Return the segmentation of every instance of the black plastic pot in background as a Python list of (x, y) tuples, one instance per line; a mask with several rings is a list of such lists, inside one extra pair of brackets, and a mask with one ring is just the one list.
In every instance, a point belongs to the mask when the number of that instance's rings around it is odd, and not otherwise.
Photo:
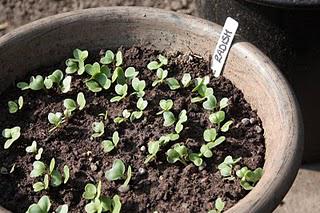
[(250, 0), (246, 1), (242, 0), (202, 0), (198, 1), (199, 13), (202, 17), (222, 25), (229, 15), (239, 21), (239, 29), (238, 33), (244, 39), (252, 43), (269, 56), (285, 75), (294, 89), (300, 104), (304, 120), (305, 130), (305, 138), (304, 163), (320, 161), (320, 140), (318, 135), (320, 123), (320, 0), (302, 0), (298, 1), (288, 0), (260, 0), (256, 1)]

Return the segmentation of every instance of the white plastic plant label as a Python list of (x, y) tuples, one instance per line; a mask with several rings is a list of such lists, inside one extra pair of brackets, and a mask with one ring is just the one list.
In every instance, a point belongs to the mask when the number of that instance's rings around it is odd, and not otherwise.
[(211, 68), (213, 72), (215, 77), (219, 77), (221, 73), (230, 48), (235, 35), (238, 27), (238, 22), (230, 17), (228, 17), (225, 23), (216, 47), (213, 54), (211, 62)]

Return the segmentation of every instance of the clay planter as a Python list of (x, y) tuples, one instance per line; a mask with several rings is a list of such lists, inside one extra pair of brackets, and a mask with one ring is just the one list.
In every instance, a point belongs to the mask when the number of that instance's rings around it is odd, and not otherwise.
[[(79, 48), (91, 50), (104, 47), (115, 48), (122, 45), (129, 47), (136, 44), (141, 44), (158, 49), (175, 50), (185, 52), (190, 50), (205, 57), (209, 56), (218, 39), (221, 26), (197, 18), (161, 10), (132, 7), (115, 7), (84, 10), (59, 15), (44, 19), (24, 26), (0, 38), (0, 62), (1, 66), (0, 93), (14, 81), (20, 79), (29, 71), (43, 65), (51, 65), (66, 58), (74, 48)], [(297, 104), (293, 94), (283, 77), (270, 60), (251, 44), (244, 42), (240, 42), (233, 45), (225, 67), (224, 75), (243, 91), (247, 100), (257, 111), (262, 120), (265, 131), (266, 145), (266, 162), (264, 166), (265, 173), (257, 185), (250, 193), (227, 212), (271, 212), (280, 202), (290, 187), (295, 177), (300, 164), (303, 140), (303, 129)]]

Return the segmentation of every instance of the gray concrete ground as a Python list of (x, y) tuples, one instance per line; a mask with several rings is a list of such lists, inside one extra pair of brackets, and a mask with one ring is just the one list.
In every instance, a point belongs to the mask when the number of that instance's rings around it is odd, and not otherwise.
[(292, 187), (284, 199), (282, 204), (273, 212), (276, 213), (320, 213), (320, 164), (310, 164), (304, 166), (300, 169), (297, 177)]

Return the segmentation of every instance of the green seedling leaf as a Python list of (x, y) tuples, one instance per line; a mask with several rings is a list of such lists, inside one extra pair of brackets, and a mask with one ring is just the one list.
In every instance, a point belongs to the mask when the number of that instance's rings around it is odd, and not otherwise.
[(134, 79), (138, 74), (140, 73), (136, 71), (134, 67), (128, 67), (125, 71), (125, 77), (130, 80)]
[(122, 65), (123, 63), (123, 56), (121, 51), (118, 51), (116, 54), (116, 65), (117, 67)]
[(71, 87), (71, 85), (72, 77), (70, 76), (66, 76), (62, 83), (62, 85), (61, 89), (62, 93), (66, 93), (70, 91)]
[(102, 143), (101, 144), (104, 150), (104, 152), (109, 152), (113, 150), (117, 145), (120, 140), (119, 135), (119, 134), (116, 130), (113, 134), (112, 138), (112, 142), (111, 140), (106, 140), (102, 141)]
[(55, 160), (56, 159), (52, 158), (49, 165), (49, 173), (51, 174), (53, 171), (55, 167)]
[(157, 153), (160, 149), (160, 142), (158, 141), (152, 141), (148, 142), (148, 151), (149, 155), (148, 156), (144, 162), (145, 164), (155, 159)]
[(25, 90), (30, 89), (29, 84), (25, 82), (18, 82), (16, 86), (20, 89), (23, 90)]
[(225, 117), (225, 112), (223, 111), (219, 111), (217, 112), (216, 112), (210, 115), (209, 118), (210, 122), (214, 124), (219, 124), (224, 121)]
[(168, 76), (168, 71), (166, 70), (161, 69), (163, 68), (158, 68), (157, 71), (156, 76), (157, 74), (157, 78), (152, 84), (153, 88), (154, 87), (159, 84), (162, 84), (163, 83), (165, 78)]
[(159, 59), (160, 63), (156, 61), (151, 61), (147, 66), (148, 69), (151, 70), (156, 70), (160, 68), (164, 65), (167, 65), (168, 63), (168, 59), (162, 55), (160, 54), (158, 57), (158, 61)]
[(203, 137), (206, 142), (213, 142), (216, 138), (217, 134), (216, 129), (212, 128), (208, 129), (206, 129), (203, 134)]
[(70, 170), (68, 166), (66, 164), (63, 169), (64, 175), (64, 179), (63, 183), (66, 184), (70, 177)]
[(95, 198), (97, 193), (97, 189), (95, 185), (90, 183), (88, 185), (87, 183), (85, 187), (85, 191), (82, 195), (83, 198), (87, 200), (91, 200)]
[(37, 204), (32, 204), (28, 209), (26, 213), (49, 213), (50, 207), (51, 209), (51, 204), (50, 200), (48, 196), (42, 196), (38, 202)]
[(112, 83), (110, 79), (108, 79), (107, 75), (103, 73), (100, 73), (96, 74), (93, 78), (99, 85), (100, 86), (104, 89), (107, 90), (111, 87), (111, 83)]
[(147, 101), (142, 99), (143, 98), (139, 98), (137, 102), (137, 108), (141, 111), (145, 110), (148, 104), (148, 102)]
[(33, 164), (33, 169), (30, 174), (30, 177), (37, 177), (41, 176), (45, 173), (46, 169), (46, 165), (43, 162), (39, 161), (35, 161)]
[(61, 173), (56, 169), (54, 169), (51, 174), (51, 186), (56, 187), (60, 186), (62, 183), (63, 182)]
[(102, 91), (102, 89), (99, 84), (98, 82), (97, 84), (97, 82), (93, 80), (90, 80), (86, 82), (86, 85), (89, 90), (95, 93)]
[(56, 213), (68, 213), (68, 205), (66, 204), (62, 205), (61, 205), (56, 209)]
[(157, 113), (157, 115), (159, 115), (163, 113), (164, 112), (168, 112), (173, 106), (173, 101), (170, 99), (166, 99), (168, 100), (161, 99), (163, 100), (160, 100), (159, 104), (161, 109), (163, 110)]
[(122, 160), (117, 159), (115, 160), (114, 161), (112, 167), (110, 170), (106, 171), (105, 175), (108, 181), (112, 181), (116, 180), (123, 179), (124, 174), (125, 170), (125, 166)]
[(21, 128), (17, 126), (12, 128), (7, 128), (2, 131), (2, 136), (7, 139), (4, 145), (4, 149), (6, 149), (10, 148), (11, 145), (18, 139), (19, 139), (19, 138), (21, 134)]
[(219, 145), (225, 141), (225, 137), (223, 136), (218, 137), (214, 142), (209, 142), (208, 145), (210, 149), (211, 149)]
[(67, 64), (66, 73), (68, 74), (72, 74), (76, 72), (79, 74), (77, 75), (82, 75), (85, 71), (84, 61), (87, 59), (88, 55), (88, 51), (85, 50), (83, 51), (79, 49), (75, 49), (73, 52), (73, 58), (66, 60), (66, 66)]
[(190, 74), (189, 73), (185, 73), (182, 78), (181, 82), (184, 88), (188, 87), (191, 83), (192, 79)]
[(186, 165), (186, 160), (188, 156), (188, 150), (186, 146), (178, 144), (176, 144), (172, 147), (174, 148), (169, 149), (166, 153), (167, 157), (167, 161), (170, 163), (174, 163), (178, 161)]
[(167, 77), (166, 82), (171, 90), (176, 90), (180, 88), (180, 85), (178, 81), (174, 78), (168, 78)]
[(111, 64), (114, 60), (115, 57), (113, 52), (111, 50), (108, 50), (105, 52), (105, 56), (100, 59), (100, 63), (103, 64), (107, 64), (105, 65)]
[(40, 160), (43, 152), (43, 148), (39, 148), (39, 149), (36, 155), (35, 154), (35, 159), (38, 160)]
[(121, 204), (120, 197), (118, 195), (114, 195), (116, 196), (113, 196), (112, 203), (113, 208), (112, 213), (120, 213), (121, 209)]
[(42, 182), (35, 182), (37, 183), (33, 184), (33, 188), (34, 192), (38, 192), (44, 190), (45, 188), (45, 184)]
[(62, 115), (63, 117), (62, 113), (58, 112), (56, 113), (49, 113), (48, 117), (49, 123), (53, 124), (56, 127), (60, 126), (60, 125), (62, 122)]
[(263, 170), (260, 168), (255, 169), (257, 170), (252, 171), (247, 168), (248, 167), (244, 167), (242, 168), (236, 172), (236, 174), (240, 179), (241, 177), (240, 184), (245, 190), (252, 190), (254, 186), (261, 178), (263, 174)]
[(219, 103), (219, 106), (220, 110), (221, 110), (228, 106), (228, 103), (229, 99), (227, 98), (222, 98)]
[(227, 132), (228, 131), (230, 126), (233, 122), (234, 121), (228, 121), (224, 124), (223, 125), (220, 130), (223, 132)]
[(36, 141), (33, 141), (31, 145), (27, 147), (26, 148), (26, 152), (29, 153), (36, 153), (37, 151), (37, 145)]
[(112, 83), (116, 81), (117, 79), (117, 83), (122, 85), (125, 84), (126, 80), (125, 78), (125, 74), (122, 68), (120, 67), (116, 67), (113, 73), (112, 78)]
[(179, 115), (179, 118), (177, 123), (175, 127), (176, 134), (177, 133), (179, 134), (183, 129), (184, 128), (183, 123), (185, 123), (187, 120), (187, 114), (186, 110), (182, 110)]
[(175, 122), (176, 121), (175, 117), (173, 113), (169, 111), (170, 112), (164, 112), (163, 115), (164, 121), (163, 125), (166, 127), (172, 126)]
[(203, 159), (201, 158), (201, 154), (197, 153), (190, 153), (188, 157), (190, 161), (192, 161), (194, 164), (195, 165), (199, 167), (200, 166), (203, 164)]
[(131, 179), (132, 175), (132, 169), (130, 165), (129, 164), (127, 171), (126, 179), (125, 182), (117, 189), (121, 192), (125, 192), (129, 191), (129, 183)]
[(210, 95), (205, 97), (208, 99), (204, 102), (203, 103), (203, 108), (207, 110), (212, 110), (212, 111), (216, 108), (217, 102), (216, 97), (214, 95)]
[(104, 133), (104, 129), (105, 127), (103, 122), (101, 121), (99, 122), (94, 122), (92, 125), (92, 127), (94, 134), (92, 134), (93, 139), (94, 138), (101, 137)]
[(232, 157), (233, 156), (227, 156), (222, 163), (218, 165), (218, 169), (220, 170), (220, 174), (224, 177), (228, 177), (232, 176), (232, 172), (233, 166), (241, 160), (241, 157), (234, 160)]
[(132, 86), (135, 91), (134, 94), (136, 94), (139, 98), (140, 96), (140, 98), (144, 96), (145, 94), (144, 90), (146, 86), (146, 82), (143, 80), (139, 80), (138, 78), (134, 78), (132, 81)]
[(10, 113), (12, 114), (17, 112), (17, 111), (22, 109), (23, 105), (23, 97), (21, 96), (17, 99), (19, 100), (12, 101), (8, 101), (9, 114)]
[(115, 89), (116, 93), (120, 96), (116, 96), (110, 99), (112, 100), (109, 101), (113, 102), (117, 102), (123, 99), (127, 94), (128, 87), (127, 84), (122, 85), (118, 84), (115, 87)]
[(44, 84), (44, 80), (42, 76), (40, 75), (35, 76), (37, 77), (32, 76), (30, 79), (30, 81), (29, 88), (32, 90), (36, 90), (34, 91), (40, 90), (45, 88)]
[(200, 153), (205, 157), (207, 158), (211, 158), (213, 155), (213, 154), (208, 145), (207, 144), (203, 144), (200, 149)]
[(77, 103), (79, 107), (79, 110), (81, 110), (85, 107), (86, 103), (86, 100), (84, 95), (81, 91), (79, 94), (78, 92), (77, 99)]
[(77, 109), (77, 105), (75, 101), (71, 99), (65, 99), (63, 103), (64, 107), (69, 111), (71, 112)]

